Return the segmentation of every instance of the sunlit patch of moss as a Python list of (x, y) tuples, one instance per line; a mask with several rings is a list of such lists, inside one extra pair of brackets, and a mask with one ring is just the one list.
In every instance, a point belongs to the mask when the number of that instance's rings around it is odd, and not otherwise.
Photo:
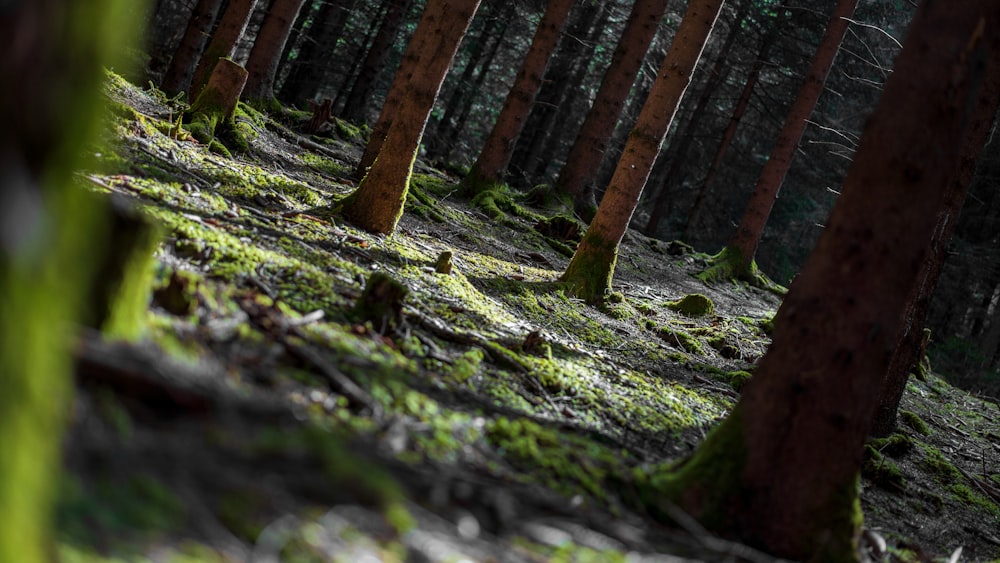
[(684, 330), (667, 325), (659, 325), (657, 329), (657, 335), (669, 344), (680, 347), (686, 351), (700, 356), (704, 356), (705, 352), (699, 339)]
[(713, 376), (713, 378), (725, 383), (738, 392), (742, 390), (752, 377), (752, 373), (741, 370), (735, 370), (721, 373)]
[(477, 193), (471, 200), (471, 204), (492, 219), (501, 219), (508, 214), (533, 221), (541, 221), (544, 217), (516, 203), (510, 189), (504, 184)]
[(603, 482), (611, 475), (624, 474), (630, 456), (624, 451), (617, 451), (587, 439), (545, 428), (530, 420), (501, 417), (486, 424), (485, 436), (508, 462), (524, 468), (550, 488), (568, 495), (583, 493), (593, 498), (605, 499), (608, 491)]
[(303, 163), (323, 174), (337, 178), (349, 176), (352, 171), (349, 166), (327, 156), (317, 154), (313, 152), (303, 152), (297, 156)]
[(482, 372), (482, 363), (485, 356), (481, 348), (474, 348), (457, 357), (453, 361), (452, 368), (448, 375), (455, 381), (459, 383), (465, 383)]

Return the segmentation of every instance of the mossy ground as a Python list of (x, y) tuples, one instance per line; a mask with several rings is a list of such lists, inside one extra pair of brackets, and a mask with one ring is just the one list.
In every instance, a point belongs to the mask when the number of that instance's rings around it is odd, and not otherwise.
[[(156, 291), (148, 315), (150, 342), (133, 348), (162, 387), (202, 390), (215, 405), (148, 395), (102, 382), (82, 393), (73, 421), (59, 550), (66, 561), (105, 561), (109, 555), (130, 560), (164, 553), (176, 560), (245, 560), (255, 548), (270, 549), (286, 560), (408, 560), (426, 552), (426, 537), (450, 538), (435, 560), (486, 559), (503, 554), (525, 561), (617, 561), (628, 552), (701, 553), (655, 533), (624, 501), (625, 489), (655, 468), (684, 458), (729, 411), (766, 346), (777, 297), (745, 284), (705, 285), (694, 277), (699, 265), (690, 254), (665, 255), (658, 242), (630, 233), (624, 241), (613, 288), (602, 307), (588, 306), (556, 281), (568, 258), (551, 244), (555, 235), (533, 228), (552, 210), (530, 209), (513, 194), (501, 220), (484, 220), (484, 206), (463, 199), (457, 179), (418, 162), (398, 231), (390, 238), (370, 235), (342, 222), (327, 208), (354, 188), (349, 171), (360, 152), (335, 129), (313, 140), (323, 151), (303, 150), (288, 129), (306, 117), (284, 116), (285, 126), (255, 113), (245, 119), (255, 130), (248, 152), (230, 160), (176, 134), (177, 103), (110, 77), (108, 92), (117, 105), (100, 152), (102, 168), (81, 173), (80, 182), (96, 192), (117, 192), (134, 200), (162, 225), (166, 236), (156, 253)], [(932, 377), (914, 387), (903, 402), (931, 427), (926, 437), (901, 427), (913, 441), (932, 445), (969, 472), (978, 465), (935, 444), (954, 424), (982, 439), (1000, 433), (989, 417), (969, 418), (980, 406)], [(352, 308), (373, 272), (384, 272), (408, 288), (398, 325), (388, 330), (352, 316)], [(955, 521), (975, 522), (989, 511), (978, 501), (976, 484), (963, 477), (953, 490), (929, 486), (912, 499), (972, 515)], [(133, 509), (99, 493), (107, 481), (126, 483), (140, 477), (157, 484), (138, 497), (156, 526), (118, 527)], [(921, 529), (904, 527), (863, 496), (870, 522), (897, 543), (906, 538), (938, 547)], [(712, 313), (690, 317), (667, 306), (695, 293), (712, 300)], [(914, 449), (894, 457), (909, 492), (922, 470)], [(967, 406), (930, 417), (930, 398), (950, 394)], [(612, 520), (639, 523), (641, 542), (601, 524)], [(81, 517), (80, 504), (110, 513), (95, 520)], [(451, 273), (438, 271), (438, 257), (451, 251)], [(900, 493), (867, 486), (868, 498)], [(341, 389), (345, 379), (361, 390), (354, 397)], [(589, 536), (565, 523), (582, 519)]]

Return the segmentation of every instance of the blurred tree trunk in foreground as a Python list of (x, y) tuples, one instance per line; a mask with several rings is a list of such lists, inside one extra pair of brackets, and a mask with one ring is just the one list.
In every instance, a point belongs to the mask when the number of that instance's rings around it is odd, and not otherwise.
[(132, 0), (37, 0), (17, 3), (0, 12), (0, 35), (10, 42), (0, 55), (0, 113), (6, 117), (0, 132), (0, 335), (0, 442), (6, 451), (0, 458), (0, 562), (41, 563), (55, 559), (52, 506), (58, 486), (60, 436), (70, 405), (70, 342), (66, 324), (79, 319), (90, 291), (95, 261), (100, 261), (109, 225), (97, 199), (72, 186), (70, 175), (80, 164), (81, 148), (93, 134), (100, 114), (101, 65), (124, 52), (125, 35), (137, 32), (140, 9)]

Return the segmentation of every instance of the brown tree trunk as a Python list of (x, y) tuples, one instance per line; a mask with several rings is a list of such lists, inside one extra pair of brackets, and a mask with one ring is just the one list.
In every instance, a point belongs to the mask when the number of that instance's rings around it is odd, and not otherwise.
[(348, 2), (338, 2), (330, 1), (324, 2), (316, 12), (300, 50), (281, 88), (279, 96), (282, 100), (299, 104), (313, 99), (319, 91), (327, 70), (327, 61), (334, 56), (337, 43), (358, 0), (352, 0)]
[(619, 245), (632, 216), (651, 168), (682, 97), (686, 89), (723, 4), (723, 0), (691, 0), (640, 114), (635, 127), (630, 133), (622, 156), (595, 216), (560, 280), (571, 285), (574, 294), (592, 303), (601, 301), (606, 291), (610, 290)]
[(479, 193), (502, 182), (516, 143), (542, 83), (542, 78), (558, 42), (575, 0), (549, 0), (544, 15), (537, 28), (531, 45), (522, 63), (512, 88), (508, 94), (501, 112), (476, 161), (464, 181), (465, 190), (470, 193)]
[(975, 174), (977, 162), (994, 122), (997, 100), (1000, 95), (1000, 64), (993, 64), (986, 71), (969, 129), (962, 142), (958, 174), (945, 191), (944, 206), (940, 213), (916, 283), (910, 293), (903, 325), (885, 377), (876, 413), (870, 434), (877, 437), (888, 436), (895, 429), (897, 411), (910, 374), (921, 363), (925, 345), (924, 328), (933, 292), (944, 264), (947, 250), (958, 223), (959, 214), (964, 204), (967, 188)]
[(402, 212), (409, 185), (410, 178), (424, 128), (439, 91), (459, 45), (479, 5), (480, 0), (429, 0), (405, 55), (413, 60), (404, 60), (402, 67), (414, 69), (413, 74), (404, 80), (405, 86), (401, 90), (401, 101), (371, 167), (357, 188), (344, 202), (343, 216), (362, 229), (383, 234), (392, 234)]
[(744, 87), (734, 107), (732, 115), (704, 179), (700, 183), (696, 197), (682, 227), (682, 240), (687, 240), (694, 216), (698, 213), (714, 179), (731, 144), (739, 124), (749, 105), (752, 93), (758, 81), (770, 51), (778, 35), (779, 25), (772, 22), (772, 26), (762, 41), (755, 61), (744, 83)]
[[(444, 114), (436, 124), (433, 134), (435, 148), (432, 152), (436, 155), (439, 151), (436, 147), (452, 147), (447, 143), (441, 143), (443, 139), (449, 138), (456, 119), (466, 105), (464, 101), (473, 95), (474, 80), (486, 72), (504, 35), (508, 21), (513, 13), (514, 4), (507, 3), (503, 12), (489, 9), (489, 14), (474, 42), (461, 74), (457, 79), (455, 85), (443, 106)], [(426, 135), (425, 144), (428, 139), (431, 135)]]
[(166, 72), (161, 82), (161, 89), (171, 95), (187, 90), (194, 73), (194, 69), (205, 46), (213, 25), (224, 0), (199, 0), (194, 9), (180, 44), (174, 54)]
[[(583, 90), (582, 81), (587, 74), (595, 50), (606, 29), (612, 10), (607, 7), (607, 2), (584, 2), (576, 12), (575, 20), (567, 31), (567, 37), (586, 38), (562, 42), (547, 72), (541, 89), (526, 122), (525, 129), (519, 137), (508, 170), (524, 175), (540, 166), (539, 160), (548, 154), (545, 149), (550, 138), (560, 135), (562, 127), (557, 126), (558, 119), (567, 117), (566, 108), (572, 105), (572, 99)], [(526, 178), (531, 183), (534, 178)], [(563, 119), (564, 124), (571, 120)]]
[(682, 182), (676, 179), (686, 161), (686, 154), (695, 136), (695, 132), (705, 114), (713, 95), (726, 80), (733, 65), (728, 63), (732, 58), (732, 46), (743, 30), (744, 20), (752, 3), (750, 0), (743, 0), (724, 42), (709, 72), (696, 104), (683, 129), (672, 136), (671, 147), (661, 158), (668, 157), (669, 161), (664, 177), (654, 179), (659, 180), (650, 216), (643, 230), (648, 236), (654, 236), (663, 216), (670, 216), (672, 187)]
[(353, 122), (359, 122), (363, 120), (368, 99), (371, 89), (389, 54), (411, 4), (411, 0), (390, 0), (388, 7), (359, 72), (356, 80), (345, 100), (341, 117)]
[[(841, 194), (815, 249), (791, 287), (775, 319), (773, 340), (733, 412), (677, 471), (649, 480), (661, 499), (673, 499), (680, 508), (720, 532), (784, 558), (813, 561), (858, 561), (857, 543), (861, 522), (857, 483), (865, 441), (908, 300), (947, 198), (943, 188), (955, 181), (980, 95), (986, 66), (1000, 64), (1000, 5), (993, 0), (968, 0), (959, 11), (950, 2), (923, 2), (918, 10), (879, 103), (864, 132)], [(664, 515), (663, 504), (653, 503), (652, 509)], [(997, 98), (990, 100), (991, 112), (996, 112)]]
[(734, 236), (729, 245), (737, 276), (745, 276), (750, 273), (755, 253), (778, 192), (789, 169), (797, 146), (806, 128), (807, 121), (823, 91), (825, 80), (834, 61), (849, 24), (849, 19), (854, 12), (859, 0), (838, 0), (829, 23), (798, 94), (787, 115), (781, 132), (760, 177)]
[(207, 82), (219, 59), (231, 57), (239, 40), (242, 35), (257, 4), (257, 0), (230, 0), (221, 17), (209, 43), (202, 54), (197, 65), (193, 76), (188, 98), (193, 101)]
[(590, 110), (575, 140), (555, 185), (557, 191), (575, 196), (581, 193), (594, 179), (625, 102), (666, 9), (669, 0), (636, 0), (607, 71)]
[(265, 107), (271, 108), (277, 104), (274, 93), (274, 84), (281, 55), (296, 17), (305, 0), (274, 0), (258, 32), (245, 68), (248, 72), (247, 82), (242, 95), (243, 99)]

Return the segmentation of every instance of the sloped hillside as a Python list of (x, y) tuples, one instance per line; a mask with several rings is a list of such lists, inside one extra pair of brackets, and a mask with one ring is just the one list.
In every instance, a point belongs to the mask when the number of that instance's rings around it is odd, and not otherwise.
[[(181, 104), (108, 75), (112, 114), (93, 169), (78, 174), (81, 186), (133, 202), (163, 229), (145, 338), (137, 342), (115, 342), (85, 333), (77, 349), (79, 391), (66, 444), (68, 472), (60, 497), (59, 550), (64, 561), (642, 561), (670, 554), (689, 561), (770, 561), (768, 556), (707, 534), (691, 521), (667, 529), (636, 511), (630, 483), (638, 472), (683, 458), (730, 409), (765, 348), (778, 296), (741, 284), (705, 285), (692, 276), (707, 259), (689, 248), (628, 233), (619, 259), (614, 293), (600, 310), (573, 299), (556, 281), (583, 227), (541, 199), (501, 193), (475, 205), (458, 198), (455, 177), (419, 161), (401, 227), (393, 237), (372, 236), (338, 220), (335, 202), (355, 186), (349, 174), (363, 147), (365, 132), (339, 121), (309, 139), (295, 132), (310, 116), (290, 111), (274, 120), (243, 107), (237, 118), (252, 135), (250, 153), (230, 157), (193, 142), (178, 122)], [(899, 433), (870, 447), (862, 497), (872, 552), (886, 539), (889, 559), (914, 561), (946, 557), (963, 545), (962, 562), (1000, 558), (1000, 428), (996, 404), (981, 401), (930, 375), (909, 385)]]

